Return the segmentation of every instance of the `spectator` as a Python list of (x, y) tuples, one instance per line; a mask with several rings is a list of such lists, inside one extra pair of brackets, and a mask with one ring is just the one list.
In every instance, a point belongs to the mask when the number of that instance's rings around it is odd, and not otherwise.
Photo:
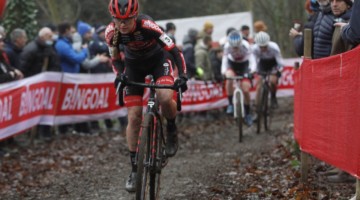
[[(335, 17), (331, 10), (330, 0), (317, 0), (319, 4), (319, 8), (320, 10), (316, 18), (312, 21), (307, 24), (303, 27), (312, 29), (313, 40), (313, 53), (312, 58), (316, 59), (326, 57), (330, 55), (331, 51), (332, 41), (332, 37), (334, 29), (334, 25), (333, 27)], [(292, 28), (289, 34), (293, 39), (296, 52), (299, 56), (303, 56), (304, 46), (304, 38), (302, 33)]]
[(208, 21), (206, 21), (203, 26), (203, 30), (199, 33), (199, 40), (204, 38), (206, 35), (211, 37), (213, 32), (214, 26), (212, 22)]
[(360, 1), (358, 0), (356, 0), (354, 3), (352, 11), (352, 16), (351, 16), (349, 24), (338, 22), (340, 23), (336, 23), (336, 26), (338, 26), (342, 27), (341, 35), (344, 40), (349, 43), (353, 45), (358, 45), (360, 42)]
[[(87, 50), (88, 52), (86, 45), (84, 47), (80, 52), (76, 52), (72, 45), (72, 37), (71, 26), (69, 23), (65, 22), (58, 25), (58, 29), (60, 37), (56, 43), (55, 47), (59, 56), (60, 60), (60, 65), (63, 72), (74, 73), (79, 73), (80, 71), (80, 65), (87, 57)], [(62, 135), (69, 131), (69, 125), (62, 125), (60, 126), (59, 127), (59, 131)]]
[[(11, 67), (10, 63), (7, 56), (5, 52), (5, 42), (4, 44), (5, 35), (1, 34), (0, 35), (0, 83), (3, 83), (21, 79), (23, 78), (23, 74), (18, 69)], [(0, 156), (2, 156), (6, 154), (6, 152), (4, 148), (5, 147), (7, 143), (5, 142), (0, 142)]]
[(254, 23), (254, 29), (255, 33), (257, 33), (261, 31), (265, 32), (267, 31), (267, 27), (265, 23), (263, 21), (259, 20), (255, 22)]
[(172, 39), (175, 44), (176, 44), (175, 36), (176, 28), (175, 24), (171, 22), (167, 22), (169, 23), (166, 23), (166, 29), (165, 31), (168, 36)]
[[(335, 17), (335, 22), (348, 22), (350, 19), (352, 11), (352, 1), (350, 0), (331, 0), (331, 5), (332, 11), (336, 18)], [(345, 52), (345, 51), (350, 50), (352, 46), (341, 38), (341, 28), (339, 27), (334, 29), (332, 40), (332, 47), (330, 55), (333, 55)]]
[[(110, 64), (110, 60), (107, 54), (109, 52), (104, 52), (100, 54), (97, 54), (92, 56), (89, 49), (87, 56), (87, 57), (81, 64), (82, 68), (83, 68), (88, 72), (97, 72), (98, 73), (111, 72)], [(92, 41), (92, 27), (88, 24), (81, 21), (79, 21), (78, 24), (77, 29), (80, 37), (78, 42), (82, 45), (84, 44), (88, 45), (93, 42)], [(108, 45), (102, 44), (106, 46)]]
[(25, 77), (29, 77), (35, 75), (44, 71), (59, 71), (61, 70), (60, 66), (59, 59), (53, 47), (53, 34), (50, 28), (45, 27), (41, 29), (38, 34), (38, 37), (26, 45), (20, 55), (20, 60), (19, 69), (24, 73)]
[(23, 78), (23, 75), (21, 71), (11, 66), (7, 55), (5, 51), (5, 46), (4, 42), (5, 36), (1, 34), (0, 35), (0, 78), (0, 83), (3, 83), (21, 79)]
[(213, 76), (211, 67), (211, 63), (209, 55), (209, 51), (211, 47), (212, 41), (211, 37), (207, 35), (201, 40), (198, 43), (195, 47), (195, 66), (197, 67), (196, 71), (197, 77), (205, 81), (213, 80)]
[(240, 29), (243, 39), (247, 41), (251, 44), (253, 43), (252, 37), (251, 39), (250, 36), (250, 27), (246, 25), (243, 25), (243, 27), (242, 25)]
[(217, 46), (212, 48), (210, 52), (211, 67), (212, 67), (213, 76), (216, 82), (221, 82), (223, 81), (223, 77), (221, 73), (221, 69), (223, 53), (223, 50), (220, 45)]
[(16, 29), (14, 29), (10, 34), (10, 41), (7, 46), (6, 51), (7, 54), (9, 58), (10, 64), (12, 66), (18, 69), (19, 69), (20, 65), (19, 61), (20, 55), (23, 49), (26, 44), (28, 39), (25, 30), (18, 28)]
[[(38, 37), (26, 45), (20, 55), (20, 60), (19, 69), (24, 73), (25, 77), (29, 77), (40, 73), (44, 71), (60, 71), (60, 66), (58, 57), (53, 47), (53, 34), (50, 28), (44, 27), (38, 32)], [(39, 125), (37, 130), (39, 135), (43, 137), (46, 141), (50, 141), (52, 136), (51, 131), (51, 126), (47, 125)]]
[(87, 48), (83, 48), (80, 52), (76, 52), (72, 46), (71, 40), (72, 42), (71, 25), (67, 22), (59, 24), (58, 28), (60, 36), (57, 42), (55, 47), (59, 56), (60, 56), (60, 64), (63, 72), (75, 73), (79, 73), (80, 69), (80, 64), (86, 59), (87, 55)]
[(186, 34), (183, 40), (183, 53), (187, 68), (188, 72), (188, 77), (191, 78), (195, 77), (196, 73), (195, 58), (195, 46), (197, 41), (198, 35), (198, 31), (194, 29), (189, 29), (188, 32), (187, 36)]

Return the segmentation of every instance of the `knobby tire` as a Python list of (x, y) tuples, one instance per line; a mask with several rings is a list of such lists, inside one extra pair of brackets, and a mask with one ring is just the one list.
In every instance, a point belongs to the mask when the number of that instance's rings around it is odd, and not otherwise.
[(155, 137), (154, 139), (156, 142), (155, 147), (154, 147), (156, 150), (155, 154), (156, 158), (154, 161), (155, 162), (151, 171), (150, 172), (150, 200), (158, 200), (160, 195), (161, 172), (164, 157), (164, 140), (162, 134), (162, 125), (159, 119), (155, 122), (156, 126), (155, 129), (157, 134), (155, 134), (156, 139)]
[(237, 126), (238, 124), (239, 134), (239, 142), (242, 142), (243, 132), (243, 118), (242, 111), (241, 96), (239, 92), (237, 92), (236, 95), (236, 100), (235, 111), (237, 116), (236, 120)]
[(264, 127), (265, 131), (268, 131), (269, 129), (269, 90), (267, 89), (264, 90), (263, 101), (263, 109)]
[(264, 85), (262, 85), (260, 89), (260, 90), (257, 103), (258, 104), (256, 110), (257, 108), (257, 134), (259, 134), (261, 130), (261, 125), (263, 118), (262, 120), (263, 116), (263, 100), (264, 92), (265, 88), (264, 90)]
[(151, 153), (150, 149), (151, 145), (151, 138), (148, 138), (151, 136), (154, 129), (153, 116), (149, 114), (148, 114), (143, 117), (145, 118), (144, 119), (142, 125), (142, 130), (140, 138), (140, 142), (138, 145), (138, 157), (137, 166), (136, 189), (136, 200), (146, 200), (148, 196), (149, 198), (151, 195), (150, 190), (149, 189), (151, 180), (149, 164)]

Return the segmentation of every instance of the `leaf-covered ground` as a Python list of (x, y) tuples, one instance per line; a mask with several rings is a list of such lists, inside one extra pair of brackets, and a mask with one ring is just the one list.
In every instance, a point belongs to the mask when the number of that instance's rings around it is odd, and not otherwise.
[[(308, 184), (304, 185), (300, 184), (300, 170), (299, 153), (293, 140), (292, 123), (292, 98), (286, 98), (279, 101), (280, 107), (276, 112), (270, 132), (255, 134), (255, 127), (246, 128), (243, 143), (238, 143), (237, 132), (234, 121), (220, 113), (213, 117), (205, 119), (201, 116), (192, 115), (182, 120), (179, 125), (180, 135), (180, 148), (176, 156), (170, 160), (167, 166), (163, 169), (162, 178), (161, 199), (172, 200), (188, 200), (211, 199), (215, 200), (244, 199), (317, 199), (325, 200), (330, 199), (350, 199), (355, 193), (355, 183), (333, 184), (327, 183), (325, 176), (319, 173), (330, 167), (317, 159), (312, 159)], [(135, 195), (127, 193), (124, 189), (124, 184), (130, 170), (129, 161), (125, 138), (123, 133), (106, 132), (99, 135), (90, 137), (74, 135), (58, 136), (51, 142), (41, 142), (37, 141), (35, 145), (30, 145), (20, 141), (26, 139), (25, 135), (18, 137), (19, 144), (9, 146), (10, 154), (0, 158), (0, 199), (115, 199), (133, 199)]]

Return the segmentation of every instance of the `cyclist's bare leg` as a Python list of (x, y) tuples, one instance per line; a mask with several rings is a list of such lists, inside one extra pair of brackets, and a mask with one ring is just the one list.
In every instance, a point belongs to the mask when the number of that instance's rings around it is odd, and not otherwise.
[(250, 91), (251, 85), (248, 81), (244, 81), (242, 82), (241, 83), (241, 90), (243, 91), (244, 95), (244, 104), (249, 105), (250, 103)]
[(128, 123), (126, 131), (127, 142), (128, 146), (130, 152), (135, 152), (136, 150), (138, 138), (138, 136), (140, 129), (142, 118), (142, 106), (134, 106), (126, 108), (128, 109)]
[(158, 98), (159, 102), (161, 106), (161, 111), (163, 116), (167, 119), (175, 119), (177, 113), (176, 106), (177, 106), (176, 102), (173, 98), (173, 90), (167, 89), (160, 89), (156, 91), (156, 94)]
[[(233, 83), (233, 81), (231, 80), (227, 80), (226, 83), (226, 87), (227, 93), (228, 95), (232, 95), (234, 90)], [(225, 74), (225, 76), (229, 78), (229, 77), (233, 77), (237, 75), (231, 70), (227, 70)]]
[(276, 108), (278, 107), (277, 103), (276, 94), (278, 79), (279, 78), (275, 75), (270, 75), (270, 85), (271, 99), (272, 103), (271, 103), (272, 108)]
[(276, 94), (277, 85), (278, 81), (278, 77), (275, 75), (270, 75), (270, 79), (271, 91), (272, 94)]
[(162, 89), (164, 90), (158, 90), (156, 91), (159, 102), (161, 106), (161, 110), (163, 115), (167, 120), (167, 141), (165, 150), (167, 155), (167, 156), (171, 157), (175, 155), (177, 151), (178, 147), (177, 130), (177, 128), (175, 122), (176, 115), (177, 111), (177, 107), (176, 102), (173, 98), (173, 90), (166, 89), (168, 90)]
[(130, 175), (126, 182), (125, 189), (129, 192), (134, 192), (135, 190), (135, 182), (137, 169), (136, 160), (136, 150), (137, 146), (138, 136), (140, 129), (142, 118), (142, 106), (134, 106), (126, 108), (128, 109), (128, 123), (126, 131), (127, 142), (129, 150), (130, 156), (131, 167), (132, 167)]
[(259, 77), (256, 85), (256, 92), (255, 105), (259, 105), (258, 104), (260, 100), (259, 97), (260, 99), (259, 95), (260, 97), (260, 90), (262, 86), (261, 82), (262, 84), (262, 77)]
[(245, 80), (241, 82), (241, 89), (244, 95), (244, 107), (245, 115), (244, 122), (249, 126), (251, 126), (253, 122), (250, 109), (250, 95), (251, 83), (249, 81)]
[[(229, 105), (227, 109), (226, 108), (226, 113), (229, 114), (231, 114), (233, 112), (231, 108), (232, 108), (233, 103), (232, 101), (234, 90), (234, 82), (231, 80), (226, 80), (226, 84), (225, 86), (227, 97), (228, 95)], [(229, 78), (232, 77), (236, 76), (235, 72), (231, 70), (228, 70), (225, 72), (225, 76)]]

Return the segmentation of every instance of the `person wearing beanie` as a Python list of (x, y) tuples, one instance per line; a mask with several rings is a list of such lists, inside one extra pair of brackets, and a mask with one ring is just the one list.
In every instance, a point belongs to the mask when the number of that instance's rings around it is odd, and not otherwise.
[(211, 37), (212, 33), (213, 33), (214, 25), (212, 22), (208, 21), (206, 21), (203, 26), (203, 30), (199, 33), (199, 37), (198, 42), (199, 40), (201, 41), (206, 35)]
[(91, 32), (92, 28), (90, 25), (82, 21), (79, 21), (77, 24), (77, 29), (78, 33), (82, 36), (80, 37), (84, 37), (85, 34), (89, 32)]

